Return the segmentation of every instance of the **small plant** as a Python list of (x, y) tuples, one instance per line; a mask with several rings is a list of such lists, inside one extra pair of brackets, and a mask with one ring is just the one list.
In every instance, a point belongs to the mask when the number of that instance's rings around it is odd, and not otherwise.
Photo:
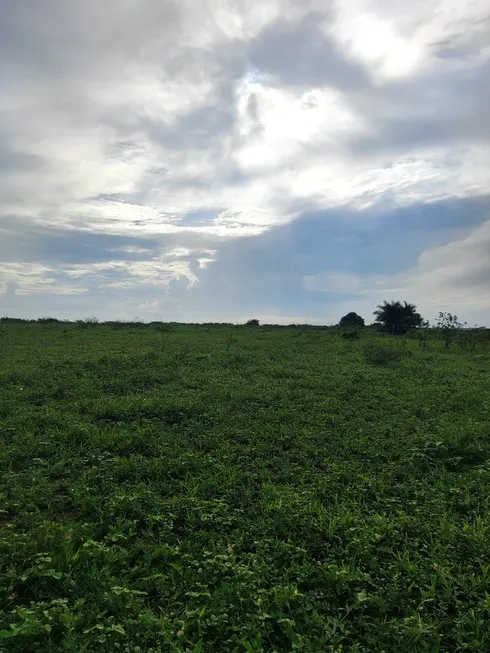
[(445, 348), (449, 349), (458, 332), (462, 330), (466, 324), (459, 321), (457, 316), (448, 312), (440, 312), (436, 323), (436, 327), (440, 333), (444, 343)]
[(167, 349), (169, 344), (170, 337), (172, 336), (171, 332), (167, 332), (162, 338), (160, 342), (160, 349), (163, 354)]
[(191, 351), (191, 347), (189, 343), (185, 342), (184, 342), (178, 352), (178, 358), (183, 361), (187, 360), (189, 357)]
[(225, 351), (229, 351), (230, 348), (236, 341), (232, 334), (228, 334), (225, 341)]
[(364, 346), (364, 354), (366, 362), (375, 365), (386, 365), (392, 362), (397, 361), (404, 357), (406, 355), (406, 351), (400, 347), (396, 347), (388, 343), (370, 342)]
[(246, 325), (249, 326), (259, 326), (260, 323), (258, 319), (251, 319), (247, 321)]
[(460, 329), (458, 336), (458, 343), (463, 350), (472, 352), (476, 351), (478, 345), (482, 349), (484, 348), (486, 339), (486, 331), (485, 327), (478, 327), (476, 324), (475, 327), (470, 329)]
[(430, 326), (428, 322), (426, 322), (419, 328), (410, 334), (414, 339), (418, 341), (420, 347), (426, 349), (427, 347), (430, 335)]

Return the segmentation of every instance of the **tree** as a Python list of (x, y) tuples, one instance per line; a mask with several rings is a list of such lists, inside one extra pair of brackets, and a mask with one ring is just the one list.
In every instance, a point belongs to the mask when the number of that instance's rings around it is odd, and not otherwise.
[(422, 326), (425, 323), (422, 317), (417, 311), (415, 305), (406, 302), (402, 303), (398, 301), (392, 301), (390, 302), (384, 301), (383, 304), (377, 306), (377, 310), (373, 312), (377, 319), (383, 326), (385, 330), (394, 335), (403, 335), (412, 329)]
[(467, 324), (459, 321), (457, 316), (447, 312), (439, 312), (438, 321), (437, 319), (436, 327), (441, 334), (446, 348), (449, 348), (458, 331), (461, 331)]
[(354, 312), (350, 312), (342, 317), (339, 323), (339, 326), (358, 326), (362, 327), (366, 324), (363, 318)]
[(246, 325), (249, 326), (259, 326), (260, 323), (258, 319), (251, 319), (247, 321)]

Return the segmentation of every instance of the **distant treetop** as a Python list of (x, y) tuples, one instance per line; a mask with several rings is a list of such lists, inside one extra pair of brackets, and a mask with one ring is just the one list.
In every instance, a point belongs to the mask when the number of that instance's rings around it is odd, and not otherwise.
[(365, 323), (364, 319), (355, 312), (349, 312), (348, 314), (344, 315), (341, 319), (339, 323), (340, 326), (359, 326), (364, 327)]
[(414, 328), (420, 327), (424, 325), (424, 321), (422, 317), (417, 311), (415, 305), (406, 302), (394, 301), (389, 302), (385, 300), (382, 304), (378, 306), (374, 314), (378, 322), (382, 324), (386, 331), (394, 335), (403, 335)]

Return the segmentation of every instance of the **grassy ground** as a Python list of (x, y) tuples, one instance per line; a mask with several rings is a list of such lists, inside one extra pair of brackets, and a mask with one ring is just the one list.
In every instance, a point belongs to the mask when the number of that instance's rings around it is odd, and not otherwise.
[[(0, 324), (0, 651), (251, 652), (268, 651), (431, 652), (490, 651), (490, 351), (466, 352), (431, 342), (426, 350), (408, 340), (403, 357), (386, 365), (372, 365), (364, 355), (368, 336), (350, 342), (331, 330), (291, 328), (198, 326), (126, 328), (99, 326), (12, 324)], [(375, 343), (398, 347), (391, 339), (378, 337)]]

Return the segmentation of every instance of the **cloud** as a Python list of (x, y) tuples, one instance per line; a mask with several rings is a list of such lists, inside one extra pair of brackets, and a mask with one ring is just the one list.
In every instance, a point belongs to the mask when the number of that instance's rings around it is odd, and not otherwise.
[[(59, 314), (74, 315), (138, 310), (171, 313), (177, 319), (199, 319), (195, 316), (239, 318), (246, 312), (267, 311), (267, 315), (334, 319), (342, 303), (379, 288), (401, 260), (400, 286), (420, 295), (433, 284), (450, 304), (451, 299), (471, 312), (480, 300), (478, 293), (464, 304), (461, 293), (486, 275), (483, 248), (472, 250), (475, 261), (468, 268), (458, 247), (485, 220), (479, 208), (477, 223), (462, 207), (488, 204), (490, 141), (490, 26), (487, 1), (415, 0), (408, 6), (400, 0), (341, 0), (328, 4), (315, 0), (299, 3), (289, 0), (208, 0), (198, 3), (151, 0), (0, 2), (0, 280), (5, 308), (31, 314), (45, 307)], [(441, 206), (446, 220), (453, 205), (456, 227), (415, 225), (414, 216)], [(430, 268), (421, 254), (443, 244), (454, 248), (452, 264)], [(374, 235), (399, 255), (376, 259)], [(368, 287), (350, 261), (363, 261)], [(413, 243), (404, 255), (402, 244)]]
[(259, 74), (279, 85), (290, 85), (309, 89), (325, 86), (344, 89), (354, 88), (361, 89), (367, 85), (368, 79), (366, 72), (361, 65), (347, 58), (335, 44), (325, 28), (331, 20), (331, 15), (312, 12), (297, 20), (280, 18), (266, 27), (249, 45), (247, 54), (251, 67)]
[(479, 301), (483, 302), (485, 306), (490, 306), (490, 298), (487, 293), (490, 281), (490, 219), (471, 232), (467, 237), (433, 249), (423, 252), (419, 259), (416, 271), (418, 283), (423, 284), (429, 290), (443, 294), (447, 301), (454, 301), (455, 293), (462, 304), (476, 295), (480, 297)]

